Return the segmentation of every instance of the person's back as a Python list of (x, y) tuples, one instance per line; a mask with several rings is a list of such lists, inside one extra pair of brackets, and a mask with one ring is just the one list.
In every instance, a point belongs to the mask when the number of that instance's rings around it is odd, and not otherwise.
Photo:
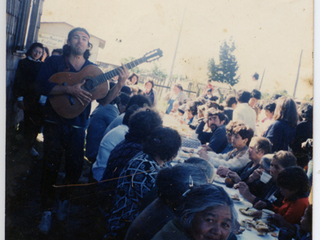
[(233, 114), (233, 120), (240, 120), (242, 121), (255, 131), (256, 127), (256, 113), (248, 104), (249, 101), (251, 96), (249, 91), (239, 90), (237, 93), (237, 99), (238, 103), (236, 108), (234, 109)]
[(184, 192), (189, 188), (190, 182), (190, 176), (192, 179), (192, 183), (196, 186), (207, 183), (207, 177), (201, 168), (197, 164), (184, 163), (173, 166), (175, 167), (168, 167), (161, 170), (158, 174), (156, 181), (156, 186), (158, 189), (159, 197), (140, 213), (138, 217), (133, 221), (126, 235), (126, 239), (130, 240), (137, 239), (137, 240), (150, 239), (159, 231), (161, 230), (164, 225), (175, 217), (175, 209)]

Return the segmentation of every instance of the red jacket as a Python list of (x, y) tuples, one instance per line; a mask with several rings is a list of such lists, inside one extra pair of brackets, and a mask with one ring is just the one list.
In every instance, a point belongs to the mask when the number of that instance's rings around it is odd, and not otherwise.
[(278, 214), (282, 215), (287, 222), (293, 225), (294, 224), (299, 224), (301, 218), (304, 214), (305, 209), (309, 206), (309, 201), (307, 197), (303, 198), (300, 198), (294, 201), (284, 199), (282, 203), (283, 203), (281, 207), (279, 207), (273, 206), (273, 211)]

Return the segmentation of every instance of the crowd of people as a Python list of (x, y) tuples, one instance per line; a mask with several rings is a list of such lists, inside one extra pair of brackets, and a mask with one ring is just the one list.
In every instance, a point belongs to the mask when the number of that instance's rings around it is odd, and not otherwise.
[[(311, 102), (300, 103), (289, 97), (276, 95), (268, 100), (262, 99), (259, 89), (241, 90), (224, 95), (217, 91), (210, 80), (201, 96), (193, 99), (188, 98), (181, 84), (175, 84), (162, 100), (168, 104), (163, 112), (157, 110), (160, 97), (151, 78), (144, 82), (144, 87), (139, 88), (139, 76), (135, 74), (130, 75), (128, 69), (123, 65), (117, 69), (118, 76), (110, 80), (109, 88), (103, 98), (97, 99), (99, 105), (91, 112), (94, 92), (85, 91), (82, 80), (71, 84), (63, 79), (61, 85), (51, 79), (57, 73), (77, 73), (95, 66), (88, 60), (92, 46), (89, 33), (83, 28), (75, 28), (69, 32), (66, 45), (53, 51), (51, 57), (40, 42), (32, 44), (26, 55), (19, 63), (13, 89), (19, 108), (24, 109), (24, 133), (26, 149), (34, 156), (38, 155), (33, 147), (37, 134), (41, 131), (44, 137), (43, 148), (43, 173), (41, 181), (41, 202), (39, 208), (43, 215), (38, 229), (45, 234), (49, 234), (52, 217), (56, 216), (60, 222), (65, 220), (71, 192), (70, 188), (62, 188), (58, 191), (52, 186), (56, 184), (61, 161), (64, 156), (65, 168), (64, 185), (77, 183), (82, 172), (84, 156), (92, 163), (90, 182), (97, 185), (98, 202), (105, 225), (105, 239), (234, 239), (237, 231), (237, 215), (232, 201), (224, 189), (213, 184), (214, 172), (221, 177), (226, 177), (234, 188), (258, 210), (269, 209), (275, 212), (269, 219), (270, 223), (284, 229), (296, 239), (312, 239), (311, 217), (312, 207), (308, 201), (312, 183), (312, 125), (313, 107)], [(199, 158), (190, 158), (182, 163), (172, 164), (182, 146), (182, 137), (180, 132), (163, 124), (164, 115), (169, 115), (181, 125), (187, 126), (201, 143), (197, 153)], [(53, 100), (62, 96), (71, 104), (84, 107), (76, 117), (68, 118), (59, 115)], [(253, 77), (256, 81), (260, 76), (255, 73)], [(267, 181), (261, 181), (267, 176)]]

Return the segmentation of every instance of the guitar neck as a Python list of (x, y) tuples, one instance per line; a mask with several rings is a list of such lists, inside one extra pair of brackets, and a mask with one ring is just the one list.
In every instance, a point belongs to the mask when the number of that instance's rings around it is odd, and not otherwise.
[[(118, 70), (122, 67), (119, 67), (110, 71), (100, 75), (95, 78), (96, 82), (95, 85), (96, 86), (104, 82), (113, 78), (114, 77), (119, 75)], [(125, 67), (128, 69), (131, 69), (135, 67), (144, 62), (144, 59), (142, 58), (140, 58), (126, 64), (125, 63)]]

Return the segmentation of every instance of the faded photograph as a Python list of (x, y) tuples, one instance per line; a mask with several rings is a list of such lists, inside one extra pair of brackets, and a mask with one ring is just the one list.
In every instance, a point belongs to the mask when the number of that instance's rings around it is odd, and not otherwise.
[(312, 227), (313, 199), (314, 35), (314, 2), (289, 0), (194, 1), (100, 0), (13, 0), (6, 3), (6, 25), (5, 220), (5, 239), (183, 239), (187, 240), (210, 239), (228, 240), (239, 239), (315, 239)]

